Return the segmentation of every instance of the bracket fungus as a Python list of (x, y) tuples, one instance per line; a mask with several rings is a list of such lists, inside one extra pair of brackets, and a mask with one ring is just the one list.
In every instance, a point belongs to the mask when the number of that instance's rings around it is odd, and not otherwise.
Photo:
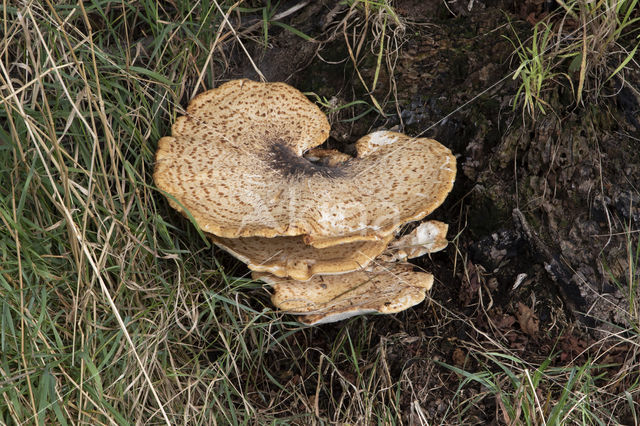
[[(155, 184), (167, 194), (171, 205), (184, 214), (188, 212), (213, 242), (245, 263), (265, 282), (275, 284), (274, 303), (283, 309), (290, 309), (280, 296), (297, 292), (315, 306), (306, 320), (313, 323), (339, 319), (362, 312), (396, 312), (422, 300), (433, 279), (432, 275), (406, 270), (406, 266), (395, 264), (384, 271), (366, 269), (376, 257), (393, 261), (401, 261), (446, 247), (446, 225), (435, 221), (426, 222), (409, 235), (391, 242), (403, 224), (423, 219), (443, 202), (454, 184), (457, 162), (449, 149), (432, 139), (411, 137), (391, 131), (377, 131), (356, 141), (356, 157), (319, 147), (329, 136), (330, 125), (322, 111), (299, 91), (283, 83), (260, 83), (247, 80), (234, 80), (199, 95), (191, 101), (184, 116), (178, 118), (172, 127), (172, 135), (159, 139), (154, 176)], [(350, 308), (345, 287), (357, 291), (359, 308)], [(328, 281), (341, 296), (337, 298), (321, 291)], [(315, 287), (319, 288), (317, 300), (309, 296)]]
[(359, 241), (337, 245), (325, 248), (318, 248), (305, 244), (301, 236), (268, 238), (264, 237), (252, 237), (226, 238), (209, 235), (212, 241), (243, 262), (247, 264), (249, 269), (259, 272), (268, 272), (279, 277), (290, 277), (296, 280), (306, 281), (315, 275), (339, 274), (360, 269), (366, 266), (386, 249), (393, 236), (389, 236), (383, 239), (375, 241)]
[(428, 273), (413, 271), (412, 265), (395, 263), (380, 263), (372, 270), (361, 270), (340, 275), (317, 275), (307, 282), (302, 282), (287, 278), (277, 278), (268, 274), (254, 273), (253, 277), (273, 286), (274, 293), (271, 299), (275, 306), (291, 313), (301, 315), (301, 320), (310, 325), (332, 322), (367, 313), (393, 313), (402, 311), (423, 301), (433, 282), (433, 276)]

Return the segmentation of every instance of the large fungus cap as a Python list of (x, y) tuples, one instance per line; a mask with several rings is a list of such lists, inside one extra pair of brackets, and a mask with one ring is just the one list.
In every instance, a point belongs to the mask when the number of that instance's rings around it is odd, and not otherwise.
[(272, 302), (277, 307), (290, 313), (301, 315), (301, 321), (311, 325), (338, 321), (357, 315), (376, 312), (383, 313), (393, 313), (405, 310), (423, 301), (433, 282), (433, 276), (428, 273), (413, 271), (413, 265), (396, 263), (386, 264), (382, 263), (372, 271), (361, 270), (340, 275), (324, 276), (316, 276), (306, 283), (290, 279), (278, 278), (268, 274), (260, 273), (253, 273), (254, 279), (260, 279), (273, 286)]
[(262, 272), (268, 272), (279, 277), (290, 277), (296, 280), (305, 281), (318, 274), (339, 274), (357, 270), (365, 267), (386, 249), (393, 235), (376, 241), (359, 241), (337, 245), (321, 249), (305, 244), (302, 236), (269, 238), (259, 237), (224, 238), (210, 235), (211, 240), (246, 264), (251, 271)]
[(154, 178), (157, 185), (177, 200), (171, 204), (179, 210), (187, 209), (204, 231), (224, 238), (291, 236), (303, 235), (307, 244), (323, 247), (355, 241), (379, 239), (389, 235), (403, 223), (422, 218), (440, 205), (452, 187), (456, 169), (455, 159), (449, 150), (435, 140), (409, 137), (398, 133), (382, 131), (366, 136), (356, 143), (359, 157), (331, 166), (313, 163), (303, 157), (304, 153), (325, 141), (329, 133), (329, 125), (324, 114), (299, 91), (283, 83), (259, 83), (246, 80), (235, 80), (197, 96), (187, 108), (187, 115), (178, 119), (172, 128), (172, 136), (159, 140)]

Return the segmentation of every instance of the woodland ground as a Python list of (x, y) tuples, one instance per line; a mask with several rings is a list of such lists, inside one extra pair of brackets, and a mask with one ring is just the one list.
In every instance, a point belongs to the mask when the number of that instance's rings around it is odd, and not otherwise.
[[(638, 1), (565, 2), (521, 1), (292, 1), (270, 2), (107, 0), (51, 2), (3, 0), (0, 12), (0, 411), (0, 424), (373, 424), (640, 424), (639, 238), (640, 222), (640, 68), (636, 53), (639, 24)], [(449, 199), (430, 217), (449, 223), (449, 249), (414, 262), (433, 273), (437, 280), (427, 301), (405, 312), (388, 316), (365, 316), (311, 328), (271, 308), (268, 289), (253, 281), (243, 265), (205, 240), (189, 220), (174, 211), (152, 183), (155, 146), (194, 95), (238, 77), (287, 82), (307, 93), (327, 114), (333, 127), (328, 145), (346, 151), (355, 140), (374, 129), (385, 128), (438, 139), (458, 157), (458, 178)]]

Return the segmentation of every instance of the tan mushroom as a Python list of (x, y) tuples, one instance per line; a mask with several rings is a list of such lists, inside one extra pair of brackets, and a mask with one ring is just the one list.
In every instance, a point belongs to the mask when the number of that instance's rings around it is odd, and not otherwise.
[(246, 80), (235, 80), (197, 96), (188, 106), (186, 116), (179, 118), (172, 128), (172, 136), (159, 140), (154, 178), (158, 187), (177, 200), (170, 203), (180, 211), (188, 210), (204, 231), (223, 238), (294, 236), (303, 235), (306, 243), (320, 248), (357, 241), (384, 239), (405, 223), (423, 218), (442, 202), (451, 188), (455, 177), (455, 159), (447, 148), (432, 139), (413, 138), (394, 132), (378, 132), (364, 137), (357, 143), (358, 157), (331, 167), (313, 163), (303, 157), (305, 152), (319, 145), (328, 137), (329, 125), (323, 113), (300, 92), (283, 83), (259, 83)]
[[(254, 273), (253, 277), (264, 281), (273, 287), (272, 303), (279, 308), (301, 316), (301, 321), (310, 324), (316, 324), (336, 321), (357, 315), (371, 312), (388, 313), (401, 311), (421, 302), (431, 286), (433, 278), (430, 274), (412, 271), (412, 265), (392, 263), (439, 251), (445, 248), (448, 243), (446, 237), (448, 225), (439, 221), (431, 220), (421, 224), (408, 234), (392, 241), (384, 252), (372, 266), (351, 273), (330, 277), (317, 275), (307, 282), (301, 282), (294, 279), (282, 279), (283, 275), (278, 276)], [(340, 245), (321, 250), (331, 250), (342, 246)]]
[(339, 274), (365, 268), (377, 257), (386, 262), (402, 261), (444, 249), (448, 243), (446, 236), (448, 224), (432, 220), (421, 224), (410, 233), (392, 241), (391, 235), (377, 241), (359, 241), (336, 245), (321, 249), (305, 244), (301, 236), (291, 237), (276, 237), (272, 238), (260, 237), (224, 238), (208, 234), (212, 241), (225, 250), (246, 264), (249, 269), (258, 272), (267, 272), (278, 277), (290, 277), (296, 280), (305, 281), (316, 275)]
[(429, 273), (413, 272), (411, 265), (384, 262), (371, 267), (374, 258), (396, 262), (439, 250), (446, 246), (447, 224), (435, 221), (425, 222), (409, 234), (389, 244), (397, 230), (406, 223), (422, 219), (441, 204), (453, 186), (456, 170), (455, 158), (449, 150), (435, 140), (411, 137), (390, 131), (378, 131), (356, 141), (356, 158), (334, 150), (318, 148), (328, 137), (329, 125), (324, 114), (299, 91), (283, 83), (261, 83), (237, 79), (197, 96), (172, 127), (172, 136), (162, 138), (158, 143), (154, 180), (174, 208), (191, 216), (216, 244), (247, 264), (255, 276), (274, 287), (273, 301), (276, 306), (302, 315), (306, 323), (332, 322), (365, 312), (396, 313), (422, 301), (434, 278)]
[(446, 236), (448, 229), (448, 225), (440, 221), (430, 220), (421, 224), (411, 232), (391, 242), (387, 249), (381, 257), (382, 260), (389, 262), (402, 261), (419, 257), (429, 253), (432, 253), (443, 250), (449, 244)]
[(253, 277), (264, 281), (273, 286), (272, 303), (277, 307), (290, 313), (299, 315), (302, 322), (313, 325), (337, 321), (357, 315), (369, 313), (393, 313), (405, 310), (423, 301), (433, 282), (433, 276), (428, 273), (413, 271), (413, 265), (393, 263), (387, 264), (383, 263), (378, 265), (371, 271), (363, 270), (340, 275), (322, 276), (314, 276), (308, 283), (261, 273), (254, 273)]
[(365, 267), (385, 250), (393, 236), (389, 236), (377, 241), (359, 241), (337, 245), (321, 249), (305, 244), (301, 236), (289, 237), (276, 237), (272, 238), (258, 237), (222, 238), (210, 235), (211, 240), (246, 264), (251, 271), (267, 272), (279, 277), (290, 277), (296, 280), (307, 281), (314, 275), (323, 274), (338, 274), (357, 270)]

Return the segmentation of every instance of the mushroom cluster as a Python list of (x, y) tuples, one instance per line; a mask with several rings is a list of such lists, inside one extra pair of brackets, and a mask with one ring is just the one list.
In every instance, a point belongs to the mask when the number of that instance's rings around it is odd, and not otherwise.
[(260, 83), (247, 80), (234, 80), (199, 95), (190, 102), (186, 115), (178, 118), (172, 127), (172, 136), (159, 139), (153, 179), (175, 209), (190, 215), (214, 243), (248, 265), (255, 277), (274, 287), (272, 301), (278, 308), (301, 315), (302, 321), (311, 324), (334, 321), (366, 312), (395, 313), (421, 302), (433, 281), (432, 274), (414, 271), (412, 266), (401, 261), (445, 248), (447, 225), (436, 221), (424, 222), (408, 235), (394, 239), (404, 224), (422, 219), (440, 205), (451, 189), (455, 178), (456, 162), (449, 149), (432, 139), (410, 137), (391, 131), (374, 132), (357, 141), (355, 158), (334, 150), (318, 148), (329, 136), (330, 126), (323, 112), (299, 91), (283, 83)]

